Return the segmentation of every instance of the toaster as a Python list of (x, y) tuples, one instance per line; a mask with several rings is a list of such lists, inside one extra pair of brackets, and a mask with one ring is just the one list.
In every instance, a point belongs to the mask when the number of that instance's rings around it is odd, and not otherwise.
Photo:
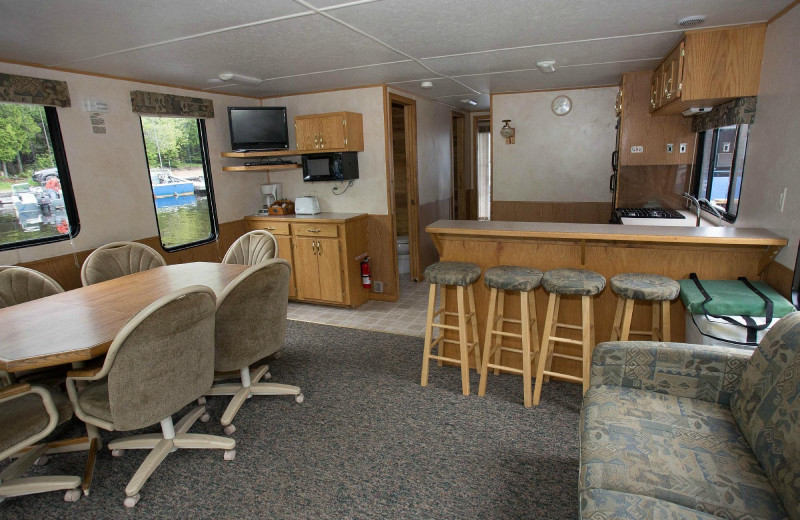
[(307, 196), (296, 198), (295, 203), (295, 214), (306, 214), (311, 215), (320, 213), (320, 209), (319, 202), (317, 197)]

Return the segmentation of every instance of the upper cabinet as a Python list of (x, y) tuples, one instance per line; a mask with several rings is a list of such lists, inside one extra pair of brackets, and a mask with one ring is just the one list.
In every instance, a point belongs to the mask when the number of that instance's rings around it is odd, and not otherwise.
[(317, 114), (294, 117), (296, 144), (298, 150), (330, 151), (364, 151), (362, 114), (358, 113), (346, 112), (335, 112), (337, 113)]
[(766, 23), (749, 26), (691, 31), (686, 33), (684, 37), (653, 73), (650, 90), (650, 111), (655, 115), (677, 115), (690, 108), (714, 106), (734, 98), (757, 95), (759, 83), (766, 30)]

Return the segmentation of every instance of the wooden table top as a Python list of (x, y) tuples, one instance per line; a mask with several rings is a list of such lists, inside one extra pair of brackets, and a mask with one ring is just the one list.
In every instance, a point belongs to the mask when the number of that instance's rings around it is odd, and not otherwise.
[(9, 307), (0, 310), (0, 369), (11, 372), (87, 360), (105, 353), (119, 330), (138, 312), (157, 299), (176, 290), (193, 285), (206, 285), (219, 295), (234, 278), (251, 266), (199, 262), (165, 266)]

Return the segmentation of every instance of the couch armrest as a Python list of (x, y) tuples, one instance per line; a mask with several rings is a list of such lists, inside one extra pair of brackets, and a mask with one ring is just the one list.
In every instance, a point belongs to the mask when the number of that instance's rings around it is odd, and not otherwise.
[(590, 384), (594, 386), (601, 385), (620, 386), (640, 389), (682, 397), (693, 398), (729, 406), (732, 392), (738, 387), (740, 378), (751, 352), (732, 348), (691, 344), (638, 341), (610, 342), (598, 344), (593, 352)]

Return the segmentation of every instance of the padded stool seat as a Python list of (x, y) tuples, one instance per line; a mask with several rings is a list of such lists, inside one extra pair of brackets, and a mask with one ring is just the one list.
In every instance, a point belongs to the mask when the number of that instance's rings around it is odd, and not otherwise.
[(429, 266), (424, 273), (425, 280), (431, 284), (459, 286), (464, 287), (468, 286), (475, 282), (481, 275), (481, 270), (479, 266), (473, 263), (459, 262), (439, 262)]
[(629, 299), (655, 301), (670, 301), (676, 299), (680, 292), (680, 284), (676, 281), (670, 278), (660, 275), (640, 273), (624, 273), (616, 275), (610, 279), (609, 283), (611, 288), (616, 294)]
[(543, 276), (541, 284), (548, 292), (561, 295), (569, 295), (592, 296), (598, 294), (604, 289), (606, 282), (605, 278), (601, 275), (593, 271), (578, 269), (557, 269), (546, 272)]
[(487, 270), (484, 275), (484, 281), (488, 287), (501, 290), (506, 290), (527, 292), (539, 286), (541, 282), (543, 275), (542, 271), (534, 268), (515, 266), (497, 266)]

